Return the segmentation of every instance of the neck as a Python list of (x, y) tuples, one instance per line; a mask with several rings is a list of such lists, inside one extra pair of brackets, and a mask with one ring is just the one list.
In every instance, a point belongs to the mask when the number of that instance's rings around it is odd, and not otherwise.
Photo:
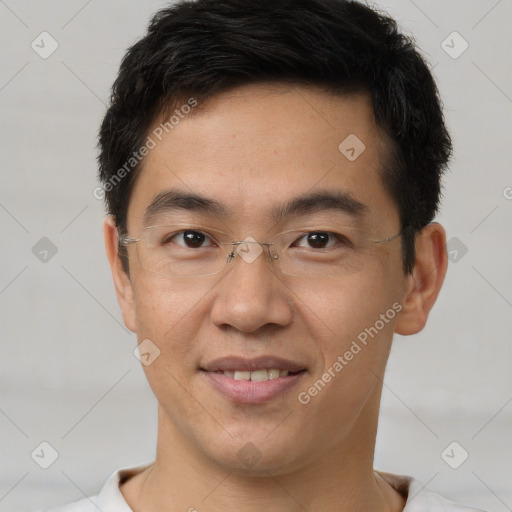
[[(263, 510), (270, 512), (290, 512), (310, 510), (323, 510), (341, 512), (371, 511), (376, 512), (401, 512), (406, 501), (380, 477), (373, 470), (373, 461), (380, 393), (376, 392), (376, 396), (370, 397), (343, 443), (317, 455), (313, 460), (292, 472), (260, 471), (257, 476), (249, 474), (240, 474), (220, 466), (198, 451), (159, 408), (157, 456), (154, 464), (122, 485), (121, 490), (127, 502), (135, 512), (192, 512), (236, 510), (243, 512), (255, 512)], [(368, 411), (373, 411), (372, 417), (368, 418)]]

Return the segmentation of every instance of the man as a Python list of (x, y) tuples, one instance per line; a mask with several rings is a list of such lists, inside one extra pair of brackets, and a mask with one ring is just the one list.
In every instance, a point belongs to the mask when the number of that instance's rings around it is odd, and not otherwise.
[(438, 208), (441, 177), (452, 151), (433, 77), (411, 41), (398, 32), (393, 20), (357, 2), (338, 0), (200, 0), (176, 4), (156, 14), (146, 35), (126, 53), (100, 133), (100, 173), (109, 213), (104, 225), (106, 249), (125, 325), (137, 335), (143, 368), (159, 404), (157, 453), (155, 463), (116, 471), (96, 497), (63, 507), (60, 511), (264, 511), (473, 511), (426, 490), (413, 478), (374, 471), (373, 460), (382, 383), (393, 334), (410, 335), (422, 330), (441, 288), (447, 268), (444, 227), (432, 221)]

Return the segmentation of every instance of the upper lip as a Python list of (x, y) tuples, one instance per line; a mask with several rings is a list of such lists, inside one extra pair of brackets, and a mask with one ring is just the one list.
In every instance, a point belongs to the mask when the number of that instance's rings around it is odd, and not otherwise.
[(261, 356), (248, 359), (238, 356), (229, 356), (218, 358), (201, 365), (201, 369), (209, 372), (224, 371), (255, 371), (263, 369), (273, 369), (286, 370), (290, 372), (296, 372), (305, 369), (305, 366), (299, 363), (279, 357), (267, 356)]

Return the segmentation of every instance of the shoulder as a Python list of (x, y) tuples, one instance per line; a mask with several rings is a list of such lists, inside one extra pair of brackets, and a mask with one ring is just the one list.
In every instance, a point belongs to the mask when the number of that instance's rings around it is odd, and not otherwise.
[(405, 507), (404, 512), (428, 511), (443, 512), (485, 512), (485, 511), (454, 502), (436, 493), (429, 491), (423, 491), (420, 500), (420, 507), (415, 507), (413, 500), (410, 507), (410, 508)]
[(485, 512), (483, 510), (453, 502), (439, 494), (428, 490), (417, 480), (412, 477), (377, 471), (378, 474), (383, 478), (406, 499), (406, 503), (403, 512)]
[(129, 512), (133, 512), (126, 502), (120, 490), (120, 484), (147, 468), (151, 463), (114, 470), (101, 489), (98, 494), (88, 497), (63, 505), (39, 511), (37, 512)]

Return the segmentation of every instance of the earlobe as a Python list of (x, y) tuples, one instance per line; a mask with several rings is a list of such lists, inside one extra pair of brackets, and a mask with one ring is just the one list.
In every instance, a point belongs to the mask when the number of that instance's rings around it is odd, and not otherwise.
[(419, 332), (424, 328), (429, 314), (438, 296), (446, 274), (448, 261), (446, 249), (446, 234), (444, 229), (438, 222), (433, 222), (425, 227), (416, 237), (416, 257), (415, 264), (412, 274), (406, 277), (406, 288), (402, 302), (403, 308), (398, 317), (395, 326), (395, 333), (402, 335), (411, 335)]
[(135, 304), (132, 284), (129, 277), (123, 267), (119, 254), (119, 246), (117, 226), (112, 216), (110, 215), (104, 218), (103, 227), (105, 247), (107, 256), (111, 270), (118, 301), (121, 309), (124, 322), (127, 328), (133, 332), (136, 332), (136, 323)]

